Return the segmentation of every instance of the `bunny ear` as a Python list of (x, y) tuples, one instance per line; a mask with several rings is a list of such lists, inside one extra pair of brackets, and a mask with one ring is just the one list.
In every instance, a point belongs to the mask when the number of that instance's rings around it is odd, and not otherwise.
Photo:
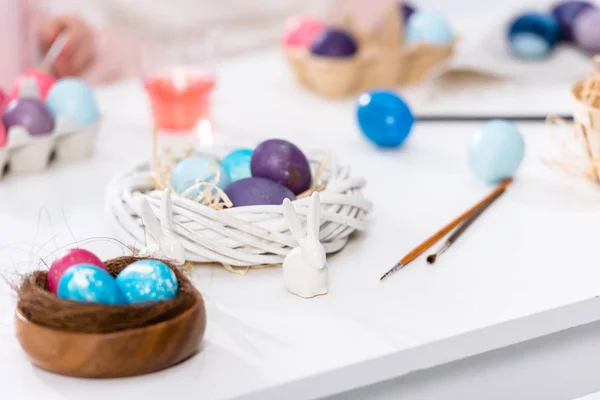
[(140, 205), (141, 211), (140, 215), (142, 219), (143, 224), (146, 229), (146, 236), (150, 235), (156, 244), (160, 241), (163, 235), (159, 220), (154, 213), (146, 197), (142, 197), (140, 201)]
[(308, 209), (307, 220), (307, 231), (310, 236), (317, 239), (319, 238), (320, 222), (320, 198), (318, 192), (314, 191), (311, 197)]
[(305, 234), (301, 224), (298, 218), (294, 207), (290, 200), (286, 198), (283, 203), (283, 214), (292, 235), (296, 240), (299, 244), (305, 241)]
[(162, 194), (161, 201), (160, 217), (160, 221), (163, 227), (164, 228), (171, 231), (173, 230), (173, 217), (172, 210), (171, 193), (169, 189), (165, 189)]

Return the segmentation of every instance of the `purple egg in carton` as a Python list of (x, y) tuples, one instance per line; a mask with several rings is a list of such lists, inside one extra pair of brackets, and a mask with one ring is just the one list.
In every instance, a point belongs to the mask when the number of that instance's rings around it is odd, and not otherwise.
[(99, 117), (93, 91), (82, 81), (75, 78), (59, 79), (50, 89), (44, 101), (41, 97), (39, 89), (34, 79), (22, 79), (19, 97), (14, 99), (7, 104), (2, 113), (2, 125), (0, 129), (0, 179), (7, 168), (12, 173), (28, 173), (41, 171), (47, 169), (53, 154), (58, 162), (68, 162), (90, 157), (99, 125)]

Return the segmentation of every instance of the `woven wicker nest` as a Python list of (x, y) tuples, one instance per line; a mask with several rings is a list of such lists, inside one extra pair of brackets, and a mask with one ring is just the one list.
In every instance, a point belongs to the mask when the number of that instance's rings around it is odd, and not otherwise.
[[(289, 251), (297, 245), (286, 225), (281, 205), (239, 207), (219, 210), (177, 195), (172, 194), (172, 204), (175, 233), (182, 239), (188, 261), (203, 263), (217, 263), (234, 267), (250, 267), (281, 264)], [(356, 230), (365, 230), (367, 217), (373, 205), (362, 195), (365, 179), (351, 176), (349, 167), (338, 165), (334, 157), (330, 157), (323, 167), (323, 155), (314, 155), (308, 159), (314, 173), (321, 164), (320, 184), (324, 187), (320, 193), (322, 208), (321, 215), (320, 238), (327, 253), (333, 253), (342, 249)], [(145, 231), (140, 215), (139, 199), (144, 196), (148, 199), (154, 211), (159, 212), (161, 191), (154, 189), (151, 162), (145, 162), (114, 178), (107, 190), (106, 199), (107, 213), (122, 240), (135, 247), (143, 247), (146, 242)], [(306, 216), (309, 198), (302, 198), (293, 202), (303, 223)], [(219, 160), (228, 150), (194, 153)]]

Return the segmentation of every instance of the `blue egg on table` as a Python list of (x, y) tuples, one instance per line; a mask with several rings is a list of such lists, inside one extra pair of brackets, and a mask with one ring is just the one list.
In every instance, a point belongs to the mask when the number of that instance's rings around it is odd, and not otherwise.
[(90, 86), (80, 79), (76, 78), (65, 78), (57, 81), (50, 89), (46, 98), (46, 104), (56, 119), (59, 116), (67, 117), (78, 125), (83, 126), (91, 124), (97, 121), (99, 114), (94, 94)]
[[(171, 184), (176, 192), (180, 194), (197, 183), (195, 181), (211, 183), (216, 177), (217, 169), (219, 172), (219, 180), (216, 185), (223, 190), (230, 184), (229, 176), (219, 163), (213, 159), (204, 156), (194, 155), (181, 160), (171, 169)], [(185, 197), (197, 197), (202, 186), (191, 191)]]
[(413, 114), (404, 100), (394, 93), (390, 91), (382, 90), (377, 90), (363, 93), (358, 99), (357, 110), (357, 118), (359, 126), (361, 130), (367, 138), (377, 145), (383, 147), (396, 147), (403, 143), (410, 133), (414, 120)]
[(423, 43), (441, 46), (452, 43), (454, 39), (454, 35), (449, 25), (444, 16), (438, 13), (428, 11), (416, 10), (407, 20), (405, 31), (405, 40), (410, 43)]
[(525, 151), (525, 143), (522, 135), (512, 122), (504, 120), (490, 120), (483, 125), (481, 130), (472, 136), (468, 149), (468, 158), (470, 166), (476, 176), (481, 180), (487, 183), (497, 183), (514, 175), (519, 167), (523, 159)]
[(220, 164), (223, 169), (227, 174), (231, 183), (235, 182), (239, 180), (251, 177), (251, 166), (252, 150), (248, 149), (239, 149), (231, 152), (223, 158)]
[(545, 57), (554, 49), (560, 37), (560, 26), (558, 21), (553, 15), (536, 12), (530, 12), (517, 17), (509, 24), (508, 35), (508, 39), (511, 50), (513, 54), (522, 59), (537, 59)]
[(127, 304), (113, 276), (106, 271), (92, 264), (77, 264), (66, 269), (61, 278), (58, 285), (57, 295), (59, 298), (81, 302), (107, 304), (112, 305)]
[(123, 269), (116, 278), (116, 282), (128, 303), (163, 301), (173, 299), (178, 294), (178, 284), (176, 276), (172, 269), (161, 261), (150, 259), (145, 259), (134, 262)]

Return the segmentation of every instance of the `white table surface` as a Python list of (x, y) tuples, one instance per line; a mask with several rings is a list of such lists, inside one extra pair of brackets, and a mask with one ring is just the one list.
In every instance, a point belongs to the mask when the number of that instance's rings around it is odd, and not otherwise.
[[(547, 130), (542, 124), (520, 124), (526, 139), (527, 157), (512, 188), (433, 268), (420, 259), (382, 284), (377, 278), (411, 248), (491, 189), (473, 179), (465, 160), (466, 143), (478, 124), (418, 124), (403, 148), (385, 152), (370, 146), (356, 130), (352, 101), (328, 103), (304, 91), (295, 91), (282, 61), (271, 53), (236, 61), (223, 68), (216, 98), (214, 144), (247, 145), (272, 136), (289, 138), (303, 148), (329, 148), (369, 181), (365, 193), (376, 205), (368, 231), (355, 237), (345, 250), (329, 259), (331, 283), (329, 295), (307, 301), (290, 295), (283, 288), (279, 269), (266, 269), (238, 277), (217, 266), (196, 268), (192, 278), (207, 300), (209, 322), (202, 353), (177, 367), (144, 377), (107, 381), (71, 379), (42, 372), (29, 364), (12, 334), (13, 297), (7, 285), (0, 286), (0, 375), (7, 398), (41, 395), (48, 400), (115, 397), (145, 398), (197, 394), (204, 399), (245, 398), (313, 398), (345, 391), (594, 321), (600, 316), (598, 279), (600, 272), (594, 263), (600, 194), (596, 187), (547, 169), (540, 161), (548, 140)], [(105, 117), (94, 158), (81, 162), (54, 166), (44, 173), (26, 176), (10, 176), (0, 182), (0, 271), (10, 279), (35, 267), (38, 259), (62, 246), (91, 237), (113, 236), (104, 211), (104, 188), (116, 172), (150, 156), (150, 133), (147, 108), (141, 86), (131, 82), (97, 91)], [(107, 254), (119, 249), (96, 242)], [(509, 96), (510, 104), (527, 104), (525, 100)], [(564, 87), (554, 89), (553, 99), (561, 97)]]

